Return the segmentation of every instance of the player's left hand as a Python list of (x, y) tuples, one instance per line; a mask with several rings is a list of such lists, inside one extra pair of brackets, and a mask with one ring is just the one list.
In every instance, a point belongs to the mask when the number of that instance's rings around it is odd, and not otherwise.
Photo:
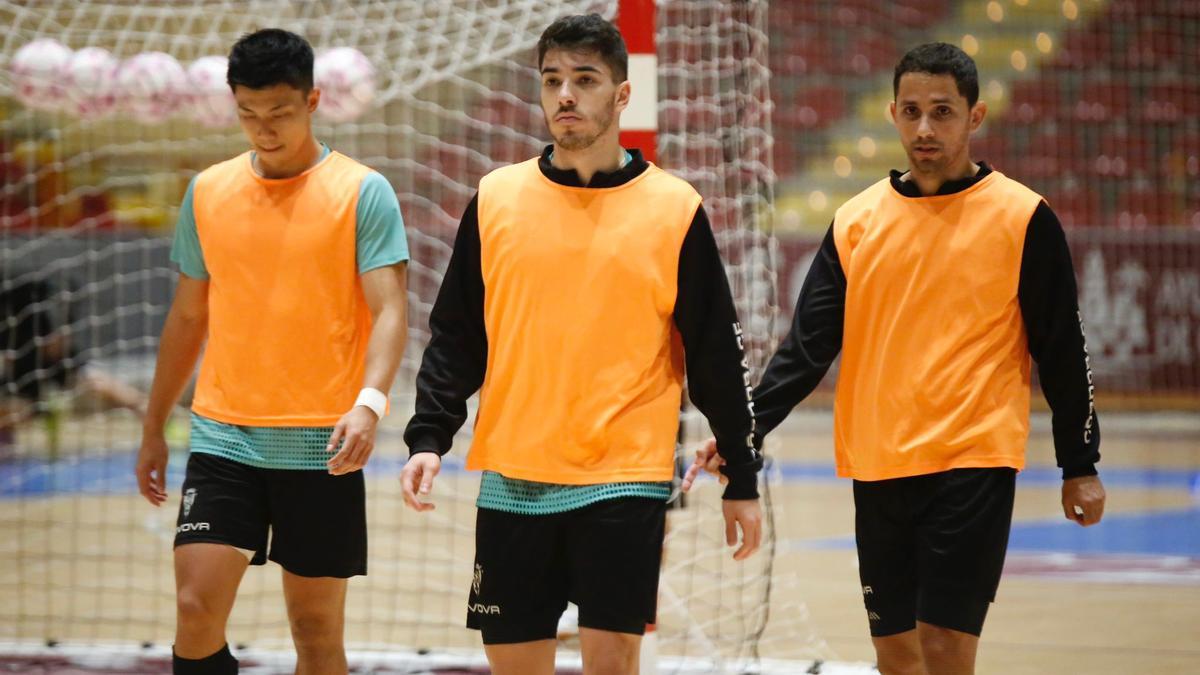
[(696, 459), (688, 469), (682, 481), (681, 488), (682, 492), (688, 492), (701, 471), (705, 471), (717, 477), (723, 485), (729, 480), (719, 471), (719, 467), (725, 462), (718, 453), (715, 438), (710, 438), (701, 445), (696, 452)]
[[(374, 447), (376, 427), (379, 420), (371, 409), (360, 405), (353, 408), (340, 419), (335, 426), (325, 451), (332, 453), (337, 450), (336, 454), (327, 461), (330, 475), (341, 475), (360, 470), (364, 467)], [(339, 441), (342, 447), (338, 451)]]
[(1099, 476), (1083, 476), (1064, 480), (1062, 488), (1062, 504), (1065, 516), (1068, 520), (1072, 520), (1085, 527), (1099, 523), (1103, 514), (1106, 498), (1106, 494)]
[(761, 545), (762, 537), (762, 514), (760, 502), (758, 498), (737, 500), (727, 499), (722, 501), (722, 507), (725, 523), (727, 545), (732, 547), (738, 544), (738, 529), (741, 529), (741, 545), (733, 556), (734, 560), (740, 561), (748, 558), (756, 552)]

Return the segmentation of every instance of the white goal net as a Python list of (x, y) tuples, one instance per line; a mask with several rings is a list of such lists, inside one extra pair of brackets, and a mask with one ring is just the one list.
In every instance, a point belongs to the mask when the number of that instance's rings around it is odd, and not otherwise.
[[(471, 568), (477, 476), (460, 470), (468, 438), (458, 439), (437, 487), (438, 510), (421, 516), (403, 511), (396, 479), (406, 455), (399, 433), (412, 403), (405, 398), (428, 336), (427, 321), (462, 211), (487, 171), (537, 155), (547, 138), (537, 98), (534, 46), (543, 28), (561, 15), (590, 12), (616, 17), (616, 0), (384, 0), (240, 1), (33, 0), (0, 5), (0, 254), (5, 292), (30, 283), (46, 286), (30, 310), (6, 318), (5, 360), (9, 365), (44, 342), (11, 339), (22, 319), (50, 312), (69, 336), (68, 365), (105, 371), (136, 387), (146, 387), (175, 276), (166, 258), (180, 199), (188, 180), (205, 167), (245, 149), (237, 126), (206, 127), (187, 116), (187, 104), (159, 123), (145, 123), (121, 110), (97, 119), (26, 105), (14, 69), (17, 51), (38, 39), (53, 39), (74, 53), (92, 46), (123, 60), (148, 51), (168, 54), (184, 67), (205, 56), (224, 56), (238, 36), (273, 25), (303, 34), (319, 51), (352, 46), (369, 60), (375, 71), (374, 100), (350, 122), (318, 121), (319, 139), (381, 172), (398, 192), (410, 242), (410, 336), (392, 415), (367, 470), (370, 535), (369, 576), (351, 582), (346, 639), (357, 650), (479, 651), (478, 636), (462, 627)], [(0, 463), (0, 642), (169, 646), (174, 623), (171, 547), (186, 440), (174, 444), (168, 507), (155, 510), (137, 496), (131, 474), (139, 427), (131, 414), (90, 403), (44, 362), (17, 381), (10, 377), (1, 396), (30, 404), (27, 410), (5, 407)], [(777, 304), (770, 225), (773, 185), (765, 1), (660, 0), (657, 15), (660, 165), (688, 180), (702, 193), (729, 268), (755, 376), (773, 347)], [(658, 627), (660, 654), (693, 659), (715, 670), (750, 665), (761, 652), (771, 602), (773, 531), (763, 553), (736, 565), (724, 545), (717, 484), (708, 480), (670, 518)], [(247, 573), (228, 632), (233, 645), (268, 650), (291, 647), (276, 568), (270, 566)], [(769, 653), (798, 654), (815, 641), (802, 626)], [(685, 438), (694, 442), (708, 435), (702, 422), (685, 413)], [(30, 379), (37, 381), (37, 398), (25, 397)]]

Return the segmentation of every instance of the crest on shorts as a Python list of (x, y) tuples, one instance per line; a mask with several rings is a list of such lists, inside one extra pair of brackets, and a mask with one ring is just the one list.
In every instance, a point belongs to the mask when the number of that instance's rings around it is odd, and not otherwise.
[(477, 597), (480, 593), (480, 590), (483, 570), (480, 564), (476, 562), (473, 576), (472, 585), (473, 592)]
[(183, 505), (183, 517), (186, 518), (189, 516), (190, 510), (195, 500), (197, 492), (195, 488), (188, 488), (184, 493), (182, 505)]

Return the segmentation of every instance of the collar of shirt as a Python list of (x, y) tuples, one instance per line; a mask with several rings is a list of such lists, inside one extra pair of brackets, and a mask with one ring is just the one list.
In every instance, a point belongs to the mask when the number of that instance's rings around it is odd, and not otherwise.
[(634, 149), (625, 150), (629, 158), (622, 167), (610, 173), (602, 172), (595, 173), (587, 185), (583, 184), (577, 172), (573, 169), (558, 169), (552, 165), (551, 158), (553, 151), (553, 145), (547, 145), (539, 160), (539, 168), (548, 179), (558, 184), (569, 187), (608, 188), (620, 186), (639, 176), (649, 167), (649, 163), (644, 159), (640, 150)]
[[(993, 171), (985, 162), (979, 161), (979, 171), (974, 175), (955, 180), (944, 182), (934, 196), (951, 195), (962, 191), (977, 183)], [(901, 177), (907, 173), (896, 170), (891, 170), (890, 179), (893, 189), (902, 196), (912, 198), (920, 198), (926, 196), (921, 194), (919, 188), (913, 180), (902, 180)]]

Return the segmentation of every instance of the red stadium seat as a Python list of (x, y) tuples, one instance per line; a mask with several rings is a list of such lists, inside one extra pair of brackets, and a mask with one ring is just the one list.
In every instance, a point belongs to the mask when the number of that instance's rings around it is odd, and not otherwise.
[(1136, 126), (1133, 130), (1122, 128), (1110, 130), (1101, 137), (1100, 146), (1091, 164), (1091, 171), (1100, 176), (1124, 178), (1157, 170), (1153, 137), (1144, 129)]
[(1055, 178), (1065, 174), (1075, 174), (1083, 171), (1081, 145), (1077, 138), (1066, 128), (1061, 131), (1044, 131), (1029, 138), (1027, 143), (1022, 143), (1013, 147), (1007, 161), (1004, 165), (1008, 167), (1008, 173), (1018, 180), (1038, 180)]
[(1128, 69), (1132, 69), (1152, 71), (1172, 67), (1177, 68), (1187, 60), (1188, 45), (1190, 41), (1185, 40), (1182, 33), (1163, 28), (1156, 20), (1149, 25), (1143, 25), (1137, 34), (1130, 39), (1124, 51), (1121, 65)]
[(1006, 121), (1024, 124), (1031, 124), (1058, 117), (1062, 95), (1059, 82), (1053, 79), (1036, 79), (1014, 83), (1012, 94), (1012, 103), (1006, 117)]
[(1190, 187), (1193, 194), (1200, 195), (1200, 160), (1200, 132), (1193, 131), (1179, 136), (1166, 146), (1160, 160), (1167, 180), (1184, 180), (1186, 185)]
[(798, 2), (786, 3), (773, 3), (770, 7), (770, 18), (773, 24), (784, 26), (792, 26), (806, 24), (817, 25), (827, 19), (827, 15), (821, 10), (825, 9), (818, 3), (808, 2)]
[(893, 69), (900, 55), (893, 36), (875, 33), (857, 38), (851, 43), (849, 51), (842, 55), (841, 62), (843, 72), (859, 75)]
[(1111, 54), (1112, 47), (1110, 35), (1106, 28), (1090, 28), (1075, 32), (1070, 32), (1065, 35), (1060, 49), (1053, 62), (1053, 66), (1057, 68), (1083, 70), (1093, 67), (1098, 63), (1107, 61)]
[(1074, 185), (1046, 195), (1046, 201), (1065, 227), (1095, 226), (1100, 224), (1100, 200), (1098, 192), (1078, 185)]
[(1125, 118), (1128, 114), (1130, 97), (1130, 86), (1124, 82), (1117, 83), (1109, 82), (1098, 83), (1093, 81), (1081, 87), (1070, 110), (1070, 117), (1077, 122), (1094, 123), (1103, 123)]
[(827, 127), (845, 115), (846, 111), (845, 89), (835, 86), (821, 86), (798, 91), (793, 103), (780, 105), (776, 108), (775, 119), (786, 127), (805, 129)]
[(875, 26), (887, 29), (899, 26), (910, 28), (922, 28), (930, 26), (945, 17), (948, 13), (950, 2), (946, 0), (895, 0), (891, 2), (883, 3), (876, 0), (841, 0), (837, 5), (835, 15), (839, 21), (850, 26)]
[(1003, 162), (1008, 148), (1008, 138), (998, 133), (990, 132), (986, 135), (971, 138), (970, 144), (972, 159), (987, 162), (993, 166)]
[(816, 37), (805, 31), (805, 37), (796, 40), (790, 45), (786, 52), (784, 73), (794, 75), (803, 75), (823, 73), (832, 73), (844, 68), (843, 64), (846, 60), (841, 50), (835, 49), (832, 41), (825, 37)]
[(1181, 81), (1173, 83), (1153, 85), (1147, 89), (1141, 108), (1141, 117), (1145, 122), (1156, 123), (1177, 123), (1200, 117), (1200, 84), (1194, 81), (1186, 82)]
[(1178, 222), (1174, 195), (1155, 189), (1149, 184), (1134, 186), (1118, 194), (1113, 224), (1122, 227), (1153, 227), (1167, 225)]

